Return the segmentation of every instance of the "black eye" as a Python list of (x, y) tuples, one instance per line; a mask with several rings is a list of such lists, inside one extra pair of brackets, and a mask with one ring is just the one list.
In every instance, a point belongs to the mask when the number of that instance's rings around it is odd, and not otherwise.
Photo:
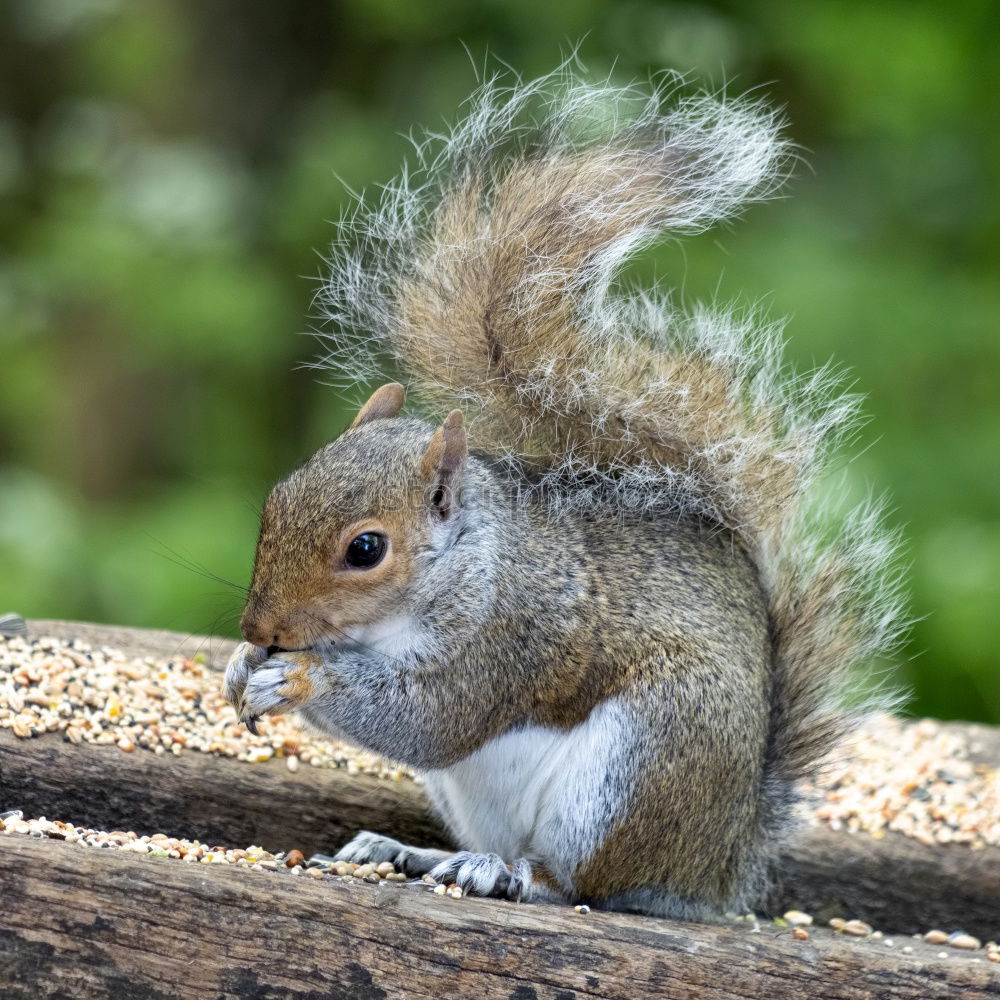
[(369, 568), (377, 564), (384, 555), (387, 545), (387, 541), (384, 535), (374, 532), (365, 532), (354, 538), (348, 545), (345, 556), (346, 563), (350, 566), (360, 568)]

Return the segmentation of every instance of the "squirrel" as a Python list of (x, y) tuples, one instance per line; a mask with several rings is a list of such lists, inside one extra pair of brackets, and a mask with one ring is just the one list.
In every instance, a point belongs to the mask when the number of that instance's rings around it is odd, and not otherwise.
[(531, 82), (481, 84), (462, 123), (417, 145), (418, 163), (371, 203), (360, 197), (334, 245), (318, 301), (332, 326), (323, 362), (362, 384), (390, 364), (432, 420), (403, 415), (404, 387), (395, 381), (375, 390), (346, 431), (276, 486), (265, 501), (239, 646), (226, 669), (224, 693), (251, 729), (261, 715), (296, 711), (312, 726), (416, 769), (459, 850), (429, 850), (363, 831), (335, 856), (341, 861), (394, 863), (404, 873), (457, 884), (468, 893), (522, 900), (553, 899), (691, 920), (754, 907), (764, 899), (777, 848), (792, 828), (798, 786), (859, 719), (846, 694), (854, 667), (892, 649), (901, 631), (896, 539), (874, 501), (842, 515), (822, 513), (830, 451), (857, 425), (858, 402), (831, 368), (793, 378), (784, 372), (780, 328), (748, 312), (676, 308), (664, 294), (621, 289), (622, 264), (663, 235), (695, 234), (776, 192), (794, 158), (780, 116), (761, 101), (586, 83), (565, 71)]

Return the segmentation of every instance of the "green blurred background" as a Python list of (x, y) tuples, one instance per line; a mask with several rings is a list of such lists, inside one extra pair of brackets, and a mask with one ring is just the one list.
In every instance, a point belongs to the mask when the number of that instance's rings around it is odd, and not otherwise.
[(898, 671), (917, 713), (1000, 722), (995, 639), (1000, 608), (1000, 280), (1000, 134), (995, 119), (1000, 80), (995, 6), (988, 2), (657, 3), (653, 1), (345, 0), (5, 0), (0, 24), (0, 611), (234, 634), (240, 594), (191, 569), (189, 562), (242, 585), (249, 577), (258, 505), (271, 483), (344, 427), (349, 405), (297, 363), (313, 357), (309, 315), (321, 251), (348, 199), (344, 186), (372, 186), (393, 176), (408, 149), (404, 134), (416, 123), (439, 128), (472, 88), (486, 53), (531, 76), (551, 69), (576, 41), (589, 72), (631, 82), (667, 66), (736, 92), (753, 88), (785, 107), (806, 159), (782, 200), (752, 209), (742, 224), (652, 253), (648, 265), (692, 299), (764, 301), (771, 314), (790, 316), (790, 358), (801, 367), (834, 358), (852, 368), (872, 419), (860, 438), (861, 457), (845, 467), (853, 490), (888, 490), (908, 540), (915, 626)]

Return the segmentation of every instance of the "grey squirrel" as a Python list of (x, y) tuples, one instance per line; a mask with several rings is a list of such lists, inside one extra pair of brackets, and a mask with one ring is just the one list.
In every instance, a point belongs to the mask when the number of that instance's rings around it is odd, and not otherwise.
[(665, 233), (696, 233), (776, 190), (790, 158), (777, 115), (758, 102), (590, 86), (564, 74), (510, 87), (483, 85), (460, 126), (418, 147), (419, 163), (371, 204), (359, 203), (333, 250), (321, 300), (332, 327), (329, 358), (361, 382), (389, 363), (436, 422), (402, 415), (403, 385), (383, 384), (361, 409), (351, 427), (273, 489), (265, 504), (240, 645), (226, 670), (225, 694), (251, 728), (262, 714), (296, 711), (318, 729), (414, 767), (461, 850), (429, 851), (363, 831), (337, 857), (358, 862), (393, 861), (412, 876), (427, 871), (472, 893), (522, 899), (567, 899), (618, 909), (697, 919), (759, 903), (775, 848), (789, 827), (797, 780), (809, 774), (856, 718), (840, 694), (851, 667), (889, 649), (898, 635), (899, 605), (891, 536), (872, 503), (839, 519), (817, 517), (816, 486), (831, 448), (856, 421), (857, 398), (839, 394), (829, 369), (797, 379), (783, 376), (778, 329), (746, 315), (702, 308), (684, 313), (662, 296), (612, 289), (624, 261)]

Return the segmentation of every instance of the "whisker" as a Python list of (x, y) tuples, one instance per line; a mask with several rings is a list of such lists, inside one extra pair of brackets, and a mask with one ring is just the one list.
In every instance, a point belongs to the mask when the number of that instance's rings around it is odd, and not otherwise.
[(150, 535), (150, 539), (167, 551), (150, 550), (155, 554), (185, 569), (245, 594), (249, 593), (248, 588), (223, 578), (168, 546), (160, 540)]

